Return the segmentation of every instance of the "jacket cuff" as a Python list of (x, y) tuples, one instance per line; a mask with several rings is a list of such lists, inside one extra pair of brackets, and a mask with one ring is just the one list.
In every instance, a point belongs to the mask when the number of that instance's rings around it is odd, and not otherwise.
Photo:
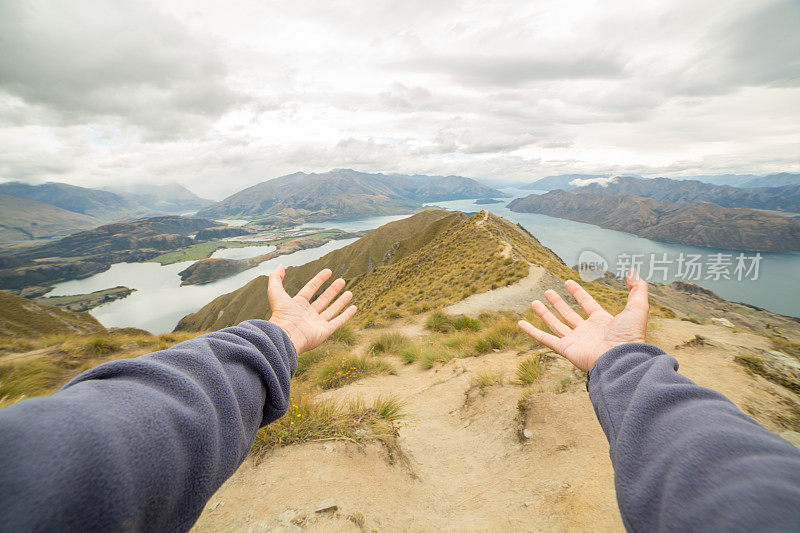
[(630, 353), (637, 353), (647, 355), (654, 357), (666, 354), (662, 349), (649, 343), (633, 342), (620, 345), (610, 349), (599, 357), (592, 368), (587, 373), (586, 386), (586, 390), (590, 391), (590, 383), (593, 378), (595, 383), (600, 379), (600, 375), (611, 367), (619, 359)]

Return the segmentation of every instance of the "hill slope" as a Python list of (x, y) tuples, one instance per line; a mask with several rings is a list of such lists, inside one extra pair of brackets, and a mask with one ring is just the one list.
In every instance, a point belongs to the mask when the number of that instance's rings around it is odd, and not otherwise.
[(659, 241), (729, 249), (782, 252), (800, 250), (800, 220), (749, 209), (724, 207), (710, 203), (691, 202), (681, 203), (659, 201), (625, 194), (605, 195), (554, 190), (542, 195), (532, 195), (512, 201), (508, 206), (512, 211), (538, 213), (593, 224)]
[(0, 183), (0, 193), (20, 198), (24, 198), (49, 204), (68, 211), (98, 218), (103, 221), (119, 220), (145, 214), (150, 212), (145, 208), (132, 201), (112, 192), (51, 182), (38, 185), (32, 185), (20, 182)]
[(267, 216), (288, 219), (314, 221), (354, 218), (368, 216), (407, 213), (419, 208), (426, 202), (470, 198), (505, 196), (503, 193), (485, 186), (472, 179), (454, 176), (431, 176), (388, 174), (371, 174), (344, 169), (320, 174), (296, 173), (260, 183), (237, 193), (199, 212), (197, 216), (212, 217), (241, 216)]
[(105, 187), (103, 189), (127, 198), (143, 207), (151, 210), (155, 213), (178, 214), (196, 211), (212, 205), (213, 201), (198, 196), (186, 188), (176, 183), (170, 183), (164, 185), (142, 184), (134, 184), (125, 186)]
[(27, 243), (36, 239), (51, 237), (62, 237), (72, 233), (99, 225), (100, 221), (94, 217), (65, 210), (49, 204), (29, 199), (0, 194), (0, 244), (5, 245), (19, 243)]
[(87, 334), (106, 331), (104, 327), (90, 314), (82, 312), (74, 312), (59, 308), (41, 304), (0, 290), (0, 336), (15, 337), (34, 337), (46, 334), (70, 333)]
[[(323, 268), (331, 268), (335, 276), (344, 277), (355, 296), (353, 302), (360, 308), (356, 321), (367, 324), (419, 313), (447, 305), (471, 295), (511, 284), (530, 275), (531, 266), (544, 269), (561, 279), (576, 278), (576, 272), (569, 268), (553, 253), (523, 229), (485, 211), (468, 218), (465, 214), (431, 210), (378, 228), (356, 242), (305, 265), (287, 269), (285, 285), (290, 292), (297, 291), (307, 279)], [(246, 319), (268, 317), (269, 309), (266, 295), (267, 277), (261, 276), (236, 291), (217, 298), (197, 312), (183, 318), (176, 329), (193, 331), (219, 328), (235, 324)], [(599, 288), (610, 297), (617, 292)]]

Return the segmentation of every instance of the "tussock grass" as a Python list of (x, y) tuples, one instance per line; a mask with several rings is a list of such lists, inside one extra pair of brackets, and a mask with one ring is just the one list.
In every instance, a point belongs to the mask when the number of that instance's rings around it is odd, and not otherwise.
[(477, 331), (481, 329), (482, 325), (480, 321), (472, 318), (466, 315), (461, 315), (456, 317), (452, 320), (452, 324), (453, 328), (457, 331)]
[(322, 361), (313, 370), (314, 381), (323, 389), (330, 389), (337, 388), (356, 381), (366, 376), (380, 374), (392, 374), (396, 373), (393, 367), (382, 359), (349, 355)]
[(64, 371), (56, 361), (42, 357), (21, 361), (16, 361), (0, 364), (0, 408), (27, 397), (34, 397), (49, 394), (55, 391), (63, 381)]
[(376, 355), (381, 354), (398, 354), (405, 348), (412, 344), (410, 339), (406, 336), (400, 333), (394, 332), (389, 332), (381, 335), (369, 345), (369, 352)]
[(430, 313), (427, 318), (425, 324), (426, 328), (436, 332), (445, 333), (451, 331), (453, 328), (453, 321), (451, 317), (441, 311), (436, 310)]
[(293, 400), (286, 415), (277, 421), (261, 429), (258, 433), (252, 450), (253, 454), (264, 454), (274, 447), (313, 441), (336, 440), (363, 441), (372, 439), (385, 440), (394, 436), (394, 427), (392, 423), (402, 417), (402, 402), (396, 398), (389, 396), (377, 398), (371, 405), (358, 400), (347, 404), (338, 403), (331, 400), (315, 400), (301, 394)]
[(473, 378), (472, 382), (472, 386), (481, 389), (498, 384), (502, 384), (504, 380), (503, 374), (501, 373), (484, 372), (478, 374)]
[(541, 376), (544, 369), (540, 357), (531, 357), (520, 362), (516, 371), (516, 378), (522, 383), (527, 385), (536, 382)]
[(330, 337), (329, 341), (343, 344), (348, 346), (352, 346), (356, 344), (358, 340), (358, 337), (352, 327), (345, 325), (336, 330)]

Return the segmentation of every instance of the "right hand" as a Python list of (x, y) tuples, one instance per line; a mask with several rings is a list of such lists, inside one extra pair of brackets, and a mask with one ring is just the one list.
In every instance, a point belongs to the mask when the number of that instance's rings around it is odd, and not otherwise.
[(641, 279), (634, 269), (628, 272), (627, 283), (629, 293), (626, 307), (616, 317), (605, 311), (577, 282), (571, 280), (565, 281), (565, 286), (589, 317), (585, 319), (575, 311), (553, 290), (546, 291), (545, 296), (562, 317), (566, 324), (557, 318), (541, 301), (537, 300), (532, 303), (532, 308), (543, 320), (555, 335), (547, 333), (522, 320), (518, 322), (519, 327), (535, 339), (567, 359), (578, 368), (584, 371), (590, 370), (600, 356), (615, 346), (632, 342), (645, 342), (645, 336), (649, 310), (647, 282)]

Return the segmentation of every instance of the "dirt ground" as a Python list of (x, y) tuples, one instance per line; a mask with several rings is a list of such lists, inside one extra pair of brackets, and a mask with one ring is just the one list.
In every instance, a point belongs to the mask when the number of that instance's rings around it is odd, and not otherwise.
[[(388, 447), (376, 441), (365, 445), (344, 441), (318, 442), (275, 449), (260, 461), (251, 459), (213, 496), (194, 531), (586, 531), (624, 531), (617, 506), (607, 440), (595, 417), (581, 374), (560, 358), (547, 354), (542, 379), (530, 387), (515, 382), (515, 372), (520, 359), (532, 353), (498, 352), (479, 357), (455, 359), (428, 370), (396, 361), (397, 375), (372, 377), (319, 395), (342, 400), (358, 397), (369, 399), (391, 392), (405, 401), (405, 418), (398, 424), (396, 445)], [(750, 347), (770, 349), (768, 338), (716, 325), (701, 325), (679, 320), (656, 319), (650, 340), (678, 358), (681, 373), (703, 385), (720, 391), (770, 429), (799, 446), (798, 434), (786, 426), (800, 411), (798, 397), (786, 389), (749, 373), (732, 359), (736, 352)], [(474, 377), (485, 372), (502, 373), (504, 382), (481, 389), (473, 384)], [(425, 335), (420, 325), (403, 326), (413, 336)], [(682, 346), (697, 335), (704, 336), (706, 344)]]

